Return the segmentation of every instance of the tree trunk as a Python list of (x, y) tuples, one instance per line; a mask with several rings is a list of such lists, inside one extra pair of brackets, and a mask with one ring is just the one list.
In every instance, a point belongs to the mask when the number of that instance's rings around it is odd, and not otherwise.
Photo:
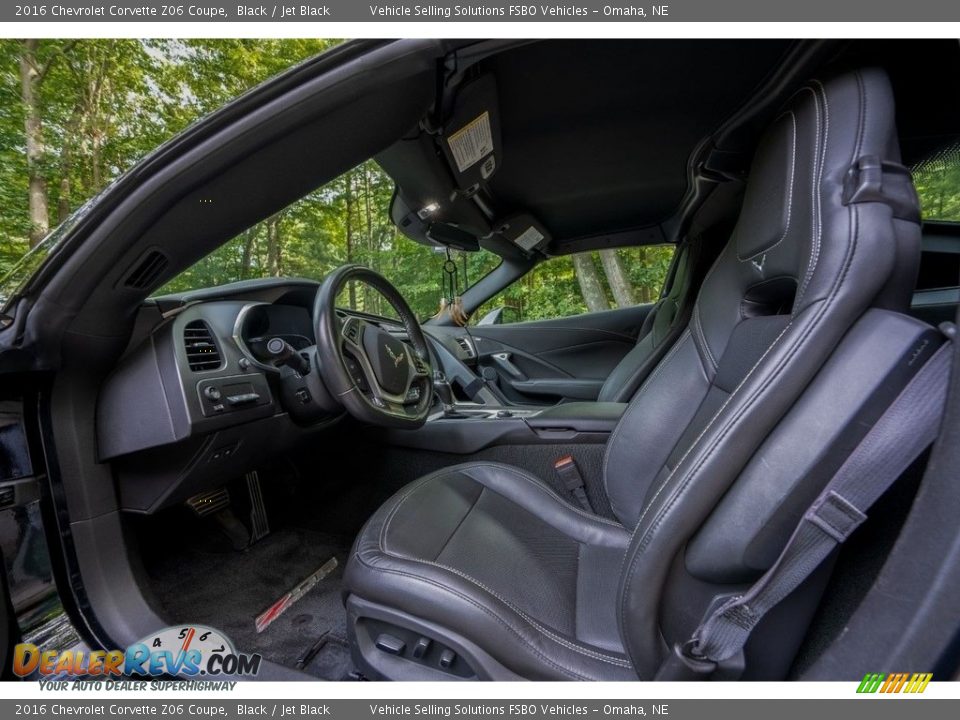
[[(345, 205), (346, 213), (345, 223), (346, 245), (346, 260), (347, 264), (353, 263), (353, 243), (352, 220), (353, 195), (352, 192), (352, 173), (348, 173), (345, 179), (346, 183)], [(348, 282), (348, 295), (350, 310), (357, 310), (356, 286), (355, 282)]]
[(625, 272), (619, 256), (615, 249), (600, 250), (599, 255), (611, 290), (618, 307), (630, 307), (636, 304), (630, 282)]
[[(378, 271), (378, 254), (374, 245), (371, 200), (371, 186), (368, 166), (364, 163), (363, 170), (364, 202), (366, 245), (370, 260), (369, 266), (373, 269)], [(363, 284), (364, 298), (364, 311), (376, 314), (381, 314), (380, 293), (367, 284)]]
[(266, 221), (267, 237), (267, 265), (269, 276), (278, 277), (281, 275), (281, 241), (279, 223), (280, 219), (278, 215), (274, 215)]
[(41, 111), (38, 92), (42, 74), (36, 58), (38, 39), (22, 40), (23, 50), (20, 57), (20, 69), (21, 95), (25, 110), (25, 124), (26, 154), (28, 177), (28, 204), (30, 224), (29, 240), (31, 248), (35, 246), (45, 237), (49, 230), (49, 205), (47, 185), (42, 166), (45, 150), (42, 133)]
[(243, 280), (247, 278), (251, 267), (253, 243), (256, 235), (257, 226), (253, 226), (246, 231), (244, 238), (239, 279)]
[(80, 132), (82, 112), (82, 108), (78, 104), (74, 108), (66, 125), (66, 133), (60, 153), (59, 168), (59, 183), (57, 199), (57, 223), (61, 224), (67, 219), (71, 211), (71, 204), (72, 184), (71, 175), (73, 168), (73, 157), (76, 140)]
[(610, 309), (605, 296), (596, 267), (589, 253), (577, 253), (572, 256), (577, 278), (585, 304), (590, 312), (595, 312)]

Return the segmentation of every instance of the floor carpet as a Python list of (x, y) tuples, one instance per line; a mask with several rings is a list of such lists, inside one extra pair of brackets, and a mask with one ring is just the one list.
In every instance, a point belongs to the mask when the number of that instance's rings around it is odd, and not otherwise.
[[(209, 625), (224, 632), (241, 651), (255, 652), (279, 664), (294, 667), (326, 632), (326, 643), (302, 669), (315, 676), (330, 680), (346, 679), (352, 669), (345, 633), (345, 612), (340, 595), (342, 575), (347, 549), (320, 533), (299, 529), (284, 529), (273, 533), (243, 552), (218, 552), (194, 548), (185, 548), (155, 560), (149, 570), (155, 591), (171, 623), (188, 622)], [(337, 557), (338, 568), (290, 607), (261, 633), (256, 633), (255, 618), (296, 585), (321, 567), (330, 557)]]

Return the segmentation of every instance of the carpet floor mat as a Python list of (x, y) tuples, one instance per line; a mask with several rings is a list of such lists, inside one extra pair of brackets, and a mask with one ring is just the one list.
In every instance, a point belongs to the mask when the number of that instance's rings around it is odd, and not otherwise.
[[(346, 617), (340, 594), (342, 573), (348, 549), (319, 533), (301, 529), (283, 529), (268, 536), (243, 552), (214, 552), (196, 548), (186, 548), (156, 558), (149, 569), (154, 591), (172, 623), (195, 623), (208, 625), (224, 632), (241, 651), (260, 653), (265, 658), (289, 667), (301, 665), (300, 669), (317, 677), (330, 680), (345, 680), (353, 669), (346, 640)], [(307, 592), (260, 633), (256, 631), (255, 618), (332, 558), (337, 558), (338, 568)]]

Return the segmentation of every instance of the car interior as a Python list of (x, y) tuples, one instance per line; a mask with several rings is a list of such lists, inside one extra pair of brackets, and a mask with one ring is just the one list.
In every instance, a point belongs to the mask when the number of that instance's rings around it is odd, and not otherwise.
[[(960, 77), (960, 45), (948, 40), (412, 41), (349, 42), (264, 84), (159, 149), (74, 222), (78, 240), (57, 248), (21, 300), (30, 310), (15, 330), (52, 369), (39, 414), (59, 565), (73, 621), (99, 643), (118, 648), (166, 625), (191, 621), (218, 628), (242, 650), (262, 654), (266, 679), (652, 680), (710, 610), (749, 589), (776, 561), (809, 506), (887, 407), (946, 341), (960, 302), (960, 225), (933, 211), (922, 179), (960, 164), (960, 99), (950, 86)], [(728, 680), (854, 679), (906, 658), (917, 671), (956, 672), (960, 618), (948, 595), (958, 575), (938, 549), (955, 527), (956, 482), (935, 481), (926, 454), (911, 465), (845, 544), (759, 622)], [(429, 318), (418, 316), (386, 275), (351, 263), (318, 278), (273, 277), (172, 293), (157, 289), (253, 224), (370, 158), (396, 183), (389, 213), (402, 241), (465, 253), (492, 253), (498, 262), (458, 297), (468, 323), (449, 305)], [(674, 248), (660, 296), (631, 307), (519, 322), (476, 311), (549, 259), (589, 251), (647, 246)], [(392, 309), (386, 316), (346, 309), (340, 300), (349, 282), (372, 286)]]

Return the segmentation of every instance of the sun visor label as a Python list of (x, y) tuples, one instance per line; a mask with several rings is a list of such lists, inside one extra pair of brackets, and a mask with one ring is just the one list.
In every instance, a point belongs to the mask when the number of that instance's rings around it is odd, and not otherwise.
[(448, 145), (457, 165), (458, 171), (462, 173), (494, 151), (491, 129), (490, 117), (488, 112), (483, 112), (482, 114), (447, 138)]
[(540, 243), (544, 239), (544, 235), (538, 231), (535, 227), (531, 226), (514, 240), (515, 244), (524, 249), (529, 251)]

